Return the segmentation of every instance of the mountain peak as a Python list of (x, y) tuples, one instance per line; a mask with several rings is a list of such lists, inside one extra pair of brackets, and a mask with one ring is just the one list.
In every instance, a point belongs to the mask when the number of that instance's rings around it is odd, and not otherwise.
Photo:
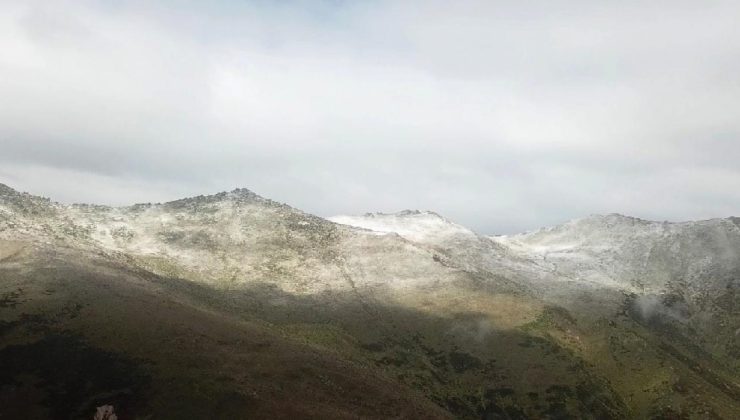
[(609, 224), (644, 224), (657, 223), (655, 222), (639, 218), (618, 213), (610, 213), (606, 214), (593, 214), (583, 219), (578, 219), (573, 222), (587, 221)]
[(433, 211), (427, 210), (409, 209), (405, 209), (397, 212), (388, 213), (380, 212), (367, 212), (360, 217), (371, 218), (387, 218), (391, 217), (404, 218), (408, 218), (420, 216), (428, 216), (432, 218), (440, 219), (449, 222), (448, 219)]
[(3, 183), (0, 183), (0, 196), (16, 196), (21, 194), (16, 190)]
[(14, 211), (20, 214), (31, 215), (41, 215), (50, 214), (53, 210), (53, 204), (50, 199), (43, 197), (32, 195), (26, 192), (20, 192), (4, 184), (0, 183), (0, 204), (4, 204)]
[(230, 191), (230, 194), (234, 196), (243, 197), (251, 197), (249, 198), (259, 197), (258, 194), (257, 194), (250, 190), (246, 188), (235, 188), (234, 190)]
[(176, 200), (164, 203), (165, 206), (170, 207), (197, 206), (203, 204), (210, 204), (229, 201), (236, 202), (258, 201), (271, 202), (271, 200), (267, 200), (257, 194), (246, 188), (237, 188), (230, 191), (224, 191), (210, 195), (199, 195)]
[(417, 216), (421, 215), (432, 216), (443, 219), (445, 219), (444, 217), (437, 213), (433, 211), (427, 210), (415, 210), (407, 209), (401, 211), (397, 213), (396, 214), (400, 216)]

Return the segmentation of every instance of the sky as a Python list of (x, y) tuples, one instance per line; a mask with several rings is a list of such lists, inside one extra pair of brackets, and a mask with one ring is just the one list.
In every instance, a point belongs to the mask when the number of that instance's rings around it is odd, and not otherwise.
[(379, 1), (28, 1), (0, 0), (0, 183), (65, 203), (84, 202), (114, 205), (163, 201), (245, 187), (259, 194), (321, 216), (410, 209), (432, 210), (484, 234), (515, 233), (590, 215), (615, 212), (655, 220), (679, 221), (740, 215), (740, 2), (733, 1)]

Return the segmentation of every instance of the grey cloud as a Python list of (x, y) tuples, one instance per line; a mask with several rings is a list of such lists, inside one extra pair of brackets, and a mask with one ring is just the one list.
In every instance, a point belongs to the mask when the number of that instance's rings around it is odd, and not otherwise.
[(264, 195), (322, 215), (428, 208), (484, 233), (504, 233), (534, 228), (593, 213), (621, 212), (645, 218), (679, 220), (733, 215), (740, 209), (740, 138), (740, 83), (740, 37), (734, 29), (740, 10), (734, 2), (650, 2), (509, 2), (373, 2), (218, 2), (214, 3), (132, 2), (4, 2), (0, 12), (0, 182), (65, 201), (93, 201), (114, 204), (163, 200), (244, 186)]

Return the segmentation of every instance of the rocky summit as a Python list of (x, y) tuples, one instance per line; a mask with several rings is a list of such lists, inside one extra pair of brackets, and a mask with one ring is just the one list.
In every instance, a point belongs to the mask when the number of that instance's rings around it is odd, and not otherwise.
[(117, 418), (121, 419), (308, 418), (509, 419), (740, 418), (740, 224), (736, 218), (680, 223), (654, 222), (615, 214), (590, 217), (520, 235), (484, 236), (428, 210), (320, 218), (242, 189), (159, 204), (138, 204), (126, 207), (61, 204), (0, 185), (0, 418)]

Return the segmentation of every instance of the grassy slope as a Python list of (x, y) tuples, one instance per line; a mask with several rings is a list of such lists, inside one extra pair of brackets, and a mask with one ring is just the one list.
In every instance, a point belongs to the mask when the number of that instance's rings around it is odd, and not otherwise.
[(218, 310), (214, 296), (176, 280), (167, 281), (144, 271), (133, 271), (110, 259), (81, 255), (76, 251), (57, 248), (53, 250), (25, 250), (4, 259), (0, 268), (2, 305), (0, 312), (2, 331), (0, 338), (0, 413), (5, 418), (88, 417), (97, 403), (112, 402), (124, 413), (157, 418), (242, 418), (251, 417), (292, 418), (298, 415), (316, 418), (345, 418), (402, 416), (412, 418), (444, 418), (444, 412), (423, 398), (377, 372), (285, 337), (261, 323), (238, 318)]

